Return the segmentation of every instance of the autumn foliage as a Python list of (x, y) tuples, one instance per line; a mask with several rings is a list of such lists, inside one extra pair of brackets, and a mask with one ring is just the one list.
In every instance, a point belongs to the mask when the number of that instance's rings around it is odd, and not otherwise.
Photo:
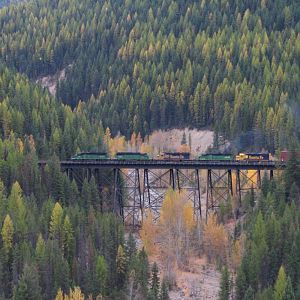
[(203, 243), (204, 251), (210, 261), (225, 263), (227, 256), (227, 252), (229, 244), (228, 235), (225, 228), (222, 224), (218, 224), (216, 215), (210, 215), (207, 220), (207, 224), (204, 225), (203, 234), (204, 234), (203, 239)]
[(192, 249), (191, 244), (191, 239), (194, 234), (196, 225), (193, 214), (193, 209), (192, 204), (183, 197), (184, 193), (180, 193), (171, 189), (170, 188), (167, 192), (161, 207), (159, 223), (155, 224), (153, 221), (153, 216), (150, 211), (147, 217), (144, 221), (142, 229), (140, 233), (145, 248), (148, 253), (152, 254), (157, 251), (163, 259), (165, 265), (166, 275), (171, 282), (174, 277), (174, 272), (177, 267), (180, 268), (187, 265), (190, 257), (190, 253)]
[(140, 232), (140, 236), (143, 243), (143, 245), (148, 255), (154, 254), (155, 253), (157, 249), (155, 241), (156, 241), (157, 233), (157, 227), (153, 220), (154, 216), (150, 210), (146, 212), (146, 216), (143, 222), (143, 224)]

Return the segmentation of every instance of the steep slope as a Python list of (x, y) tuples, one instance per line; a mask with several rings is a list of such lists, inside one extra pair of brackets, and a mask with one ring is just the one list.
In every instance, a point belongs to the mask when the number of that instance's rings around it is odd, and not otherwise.
[(8, 65), (34, 78), (61, 70), (71, 64), (64, 81), (58, 86), (58, 97), (74, 107), (79, 99), (87, 100), (93, 94), (90, 104), (91, 117), (99, 119), (115, 133), (119, 130), (128, 136), (134, 131), (146, 134), (155, 129), (188, 125), (194, 127), (213, 126), (215, 130), (230, 138), (238, 136), (242, 133), (251, 131), (251, 144), (255, 144), (260, 148), (264, 146), (271, 150), (288, 145), (299, 133), (291, 109), (299, 106), (300, 18), (300, 10), (295, 1), (200, 1), (173, 1), (169, 0), (145, 1), (89, 1), (80, 2), (72, 0), (53, 1), (43, 0), (29, 2), (1, 10), (0, 16), (2, 59)]

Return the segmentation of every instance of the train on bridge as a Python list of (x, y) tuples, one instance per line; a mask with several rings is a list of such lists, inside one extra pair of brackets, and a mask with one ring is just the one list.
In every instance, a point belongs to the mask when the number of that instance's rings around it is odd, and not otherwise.
[[(235, 155), (228, 153), (227, 154), (221, 153), (212, 153), (210, 154), (203, 154), (195, 158), (194, 160), (205, 161), (244, 161), (261, 162), (265, 162), (274, 160), (270, 153), (239, 153)], [(120, 160), (151, 160), (148, 154), (139, 152), (117, 152), (114, 158), (110, 158), (106, 152), (81, 152), (71, 157), (71, 161), (97, 161), (113, 159)], [(164, 152), (153, 159), (155, 160), (178, 161), (183, 161), (192, 159), (189, 152)], [(282, 151), (279, 160), (284, 162), (288, 160), (290, 154), (286, 151)]]

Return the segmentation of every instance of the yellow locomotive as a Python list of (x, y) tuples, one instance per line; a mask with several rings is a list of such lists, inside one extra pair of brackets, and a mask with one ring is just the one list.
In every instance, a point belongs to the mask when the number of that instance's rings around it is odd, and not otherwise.
[(270, 154), (268, 153), (239, 153), (239, 154), (235, 156), (235, 160), (238, 161), (269, 161), (270, 159)]

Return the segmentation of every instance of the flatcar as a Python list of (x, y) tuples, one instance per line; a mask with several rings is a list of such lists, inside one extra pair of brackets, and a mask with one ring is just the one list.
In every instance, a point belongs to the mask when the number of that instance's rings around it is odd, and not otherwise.
[(149, 160), (149, 158), (148, 154), (144, 153), (136, 152), (117, 152), (115, 156), (116, 159), (123, 160)]
[(240, 153), (236, 155), (235, 158), (236, 161), (269, 161), (270, 159), (270, 153)]
[(229, 161), (233, 160), (233, 155), (231, 154), (226, 154), (216, 153), (214, 154), (203, 154), (198, 157), (198, 160), (207, 161), (212, 161), (210, 160), (217, 161)]
[(104, 160), (109, 159), (109, 157), (107, 153), (103, 152), (81, 152), (71, 157), (71, 160)]
[(165, 152), (160, 155), (161, 160), (162, 159), (167, 160), (189, 160), (190, 158), (190, 152)]

